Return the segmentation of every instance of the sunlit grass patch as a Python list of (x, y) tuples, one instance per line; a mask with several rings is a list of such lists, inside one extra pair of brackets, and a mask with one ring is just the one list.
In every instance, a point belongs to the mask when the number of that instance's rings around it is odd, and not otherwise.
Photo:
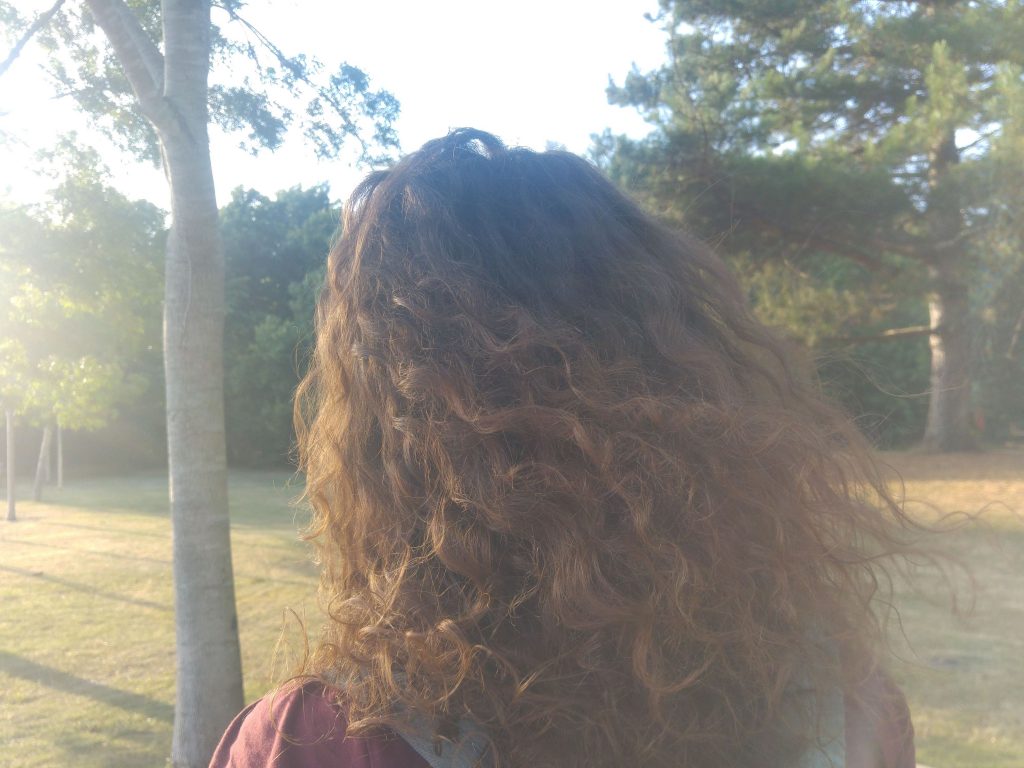
[[(166, 476), (145, 476), (82, 481), (59, 493), (48, 489), (46, 504), (19, 503), (19, 522), (0, 526), (0, 763), (11, 768), (63, 765), (108, 767), (164, 765), (169, 751), (174, 699), (174, 652), (171, 547)], [(296, 511), (288, 505), (298, 490), (287, 485), (287, 474), (233, 473), (231, 482), (232, 540), (247, 700), (260, 696), (283, 671), (273, 658), (287, 607), (310, 616), (310, 630), (319, 625), (315, 609), (315, 569), (297, 535)], [(301, 634), (292, 621), (293, 646), (301, 646)]]
[[(935, 768), (1021, 768), (1024, 764), (1024, 518), (1024, 451), (1002, 451), (990, 453), (934, 456), (922, 454), (889, 454), (884, 457), (901, 473), (906, 484), (908, 509), (926, 522), (957, 525), (954, 531), (929, 538), (925, 543), (946, 556), (952, 583), (947, 585), (934, 569), (925, 568), (918, 572), (913, 585), (899, 584), (896, 597), (909, 645), (898, 638), (894, 644), (901, 659), (893, 670), (906, 692), (915, 721), (919, 761)], [(974, 514), (975, 520), (954, 513)]]

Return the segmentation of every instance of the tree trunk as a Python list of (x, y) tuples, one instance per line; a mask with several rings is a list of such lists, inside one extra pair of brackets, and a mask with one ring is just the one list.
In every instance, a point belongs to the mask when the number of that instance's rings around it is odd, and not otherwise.
[(175, 767), (206, 768), (223, 730), (244, 705), (230, 544), (225, 449), (223, 387), (224, 267), (208, 140), (208, 77), (210, 65), (210, 0), (161, 0), (163, 54), (123, 0), (86, 0), (130, 81), (142, 112), (153, 124), (160, 138), (166, 175), (170, 183), (172, 224), (167, 245), (165, 275), (164, 350), (175, 600), (177, 687), (171, 761)]
[[(47, 441), (45, 455), (43, 459), (43, 481), (44, 485), (50, 485), (52, 482), (52, 476), (53, 452), (52, 447), (53, 445), (52, 434), (51, 439)], [(51, 429), (50, 426), (45, 429)]]
[(938, 260), (929, 270), (933, 285), (929, 306), (932, 327), (939, 330), (930, 337), (931, 355), (930, 399), (922, 447), (926, 450), (941, 452), (974, 450), (976, 445), (970, 422), (971, 355), (970, 323), (967, 285), (960, 275), (959, 265), (948, 260)]
[(243, 706), (243, 687), (230, 545), (223, 403), (224, 266), (207, 131), (207, 78), (209, 67), (210, 4), (193, 0), (164, 0), (165, 94), (180, 122), (169, 130), (160, 130), (167, 174), (170, 182), (172, 224), (167, 245), (164, 329), (164, 348), (173, 550), (177, 662), (177, 688), (171, 762), (175, 767), (206, 768), (223, 730)]
[(5, 412), (6, 424), (6, 472), (7, 486), (6, 490), (7, 500), (7, 507), (6, 520), (10, 522), (16, 521), (16, 491), (14, 413), (11, 408), (6, 408)]
[(52, 440), (52, 427), (48, 425), (44, 427), (34, 481), (32, 497), (33, 501), (38, 502), (42, 500), (42, 490), (46, 471), (45, 469), (49, 456), (50, 445)]
[(931, 357), (930, 398), (922, 446), (925, 450), (945, 452), (975, 449), (976, 444), (970, 421), (971, 375), (971, 321), (968, 294), (967, 267), (968, 255), (963, 244), (964, 223), (957, 186), (949, 183), (948, 170), (960, 161), (954, 130), (949, 127), (934, 145), (929, 156), (929, 194), (927, 216), (932, 241), (943, 245), (940, 251), (929, 254), (926, 260), (931, 284), (929, 299), (930, 325), (938, 331), (930, 336)]
[(64, 468), (63, 455), (62, 427), (58, 421), (56, 428), (57, 456), (57, 466), (56, 470), (57, 478), (57, 486), (58, 490), (63, 490), (63, 472)]

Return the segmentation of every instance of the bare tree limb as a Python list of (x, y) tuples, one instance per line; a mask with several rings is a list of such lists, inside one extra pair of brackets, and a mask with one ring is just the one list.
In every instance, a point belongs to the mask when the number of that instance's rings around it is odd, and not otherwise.
[[(801, 240), (800, 250), (810, 247), (843, 256), (860, 265), (872, 273), (885, 276), (893, 276), (896, 272), (879, 257), (888, 249), (885, 245), (876, 241), (868, 241), (868, 248), (815, 231), (789, 225), (749, 202), (743, 203), (737, 211), (736, 201), (731, 198), (722, 202), (752, 226), (762, 233), (775, 233), (791, 240)], [(706, 171), (700, 176), (707, 181), (710, 189), (718, 187), (723, 177)], [(730, 189), (732, 185), (724, 185)]]
[(8, 55), (0, 65), (0, 77), (6, 72), (18, 57), (25, 46), (35, 34), (45, 27), (62, 6), (65, 0), (56, 0), (53, 6), (41, 15), (33, 22), (16, 43)]
[(140, 108), (144, 115), (151, 120), (159, 131), (167, 131), (177, 124), (174, 112), (164, 98), (164, 59), (156, 45), (141, 26), (137, 18), (123, 0), (85, 0), (88, 6), (110, 42), (139, 102)]
[(958, 147), (958, 149), (961, 153), (972, 148), (977, 145), (989, 140), (1000, 133), (1001, 127), (987, 132), (980, 133), (977, 138), (965, 145)]
[(928, 325), (922, 325), (893, 329), (888, 329), (877, 334), (858, 336), (832, 337), (822, 340), (827, 343), (835, 343), (854, 344), (870, 342), (899, 340), (905, 338), (936, 335), (943, 333), (941, 327), (932, 327)]
[(969, 239), (976, 237), (991, 229), (990, 225), (984, 223), (964, 227), (955, 235), (943, 240), (909, 239), (898, 241), (874, 238), (869, 241), (871, 245), (880, 249), (908, 256), (927, 263), (933, 259), (935, 255), (958, 248)]
[[(860, 237), (857, 242), (797, 226), (792, 226), (775, 217), (748, 201), (742, 204), (740, 212), (748, 222), (763, 232), (775, 231), (790, 239), (801, 239), (801, 249), (812, 247), (846, 257), (872, 272), (882, 275), (894, 275), (895, 271), (878, 257), (885, 252), (899, 254), (926, 264), (932, 263), (938, 255), (959, 247), (966, 241), (990, 228), (984, 224), (961, 228), (954, 236), (941, 240), (908, 237), (899, 239), (865, 236)], [(699, 175), (708, 181), (708, 190), (719, 184), (722, 178), (708, 171)], [(728, 204), (731, 210), (736, 210), (736, 200), (723, 200), (723, 204)]]
[(872, 273), (884, 275), (893, 275), (893, 269), (878, 258), (878, 253), (867, 250), (855, 244), (838, 240), (828, 236), (800, 230), (787, 226), (779, 221), (763, 217), (752, 217), (747, 220), (762, 232), (774, 230), (787, 236), (802, 239), (802, 248), (813, 248), (843, 256), (860, 265)]
[[(302, 77), (291, 58), (289, 57), (260, 30), (238, 13), (236, 9), (224, 4), (214, 2), (211, 6), (226, 12), (232, 21), (238, 22), (250, 32), (260, 44), (264, 46), (277, 60), (279, 64), (293, 74), (297, 76), (305, 82), (309, 83), (308, 78)], [(256, 61), (255, 54), (253, 57)]]

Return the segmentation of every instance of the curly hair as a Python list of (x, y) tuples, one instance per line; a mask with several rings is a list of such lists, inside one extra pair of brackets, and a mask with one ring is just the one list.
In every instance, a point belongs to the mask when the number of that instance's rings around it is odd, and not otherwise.
[(351, 733), (402, 722), (411, 712), (433, 724), (435, 737), (458, 740), (458, 721), (471, 720), (488, 735), (494, 760), (500, 766), (726, 766), (787, 764), (815, 736), (815, 717), (791, 717), (793, 696), (848, 689), (875, 663), (880, 640), (877, 594), (886, 572), (881, 559), (900, 550), (899, 528), (908, 524), (854, 425), (824, 398), (784, 343), (754, 319), (733, 276), (707, 247), (656, 222), (586, 161), (568, 153), (508, 148), (490, 134), (464, 128), (425, 145), (390, 169), (369, 175), (348, 201), (318, 308), (316, 349), (295, 403), (299, 453), (314, 517), (308, 535), (318, 547), (328, 621), (308, 669), (343, 689)]

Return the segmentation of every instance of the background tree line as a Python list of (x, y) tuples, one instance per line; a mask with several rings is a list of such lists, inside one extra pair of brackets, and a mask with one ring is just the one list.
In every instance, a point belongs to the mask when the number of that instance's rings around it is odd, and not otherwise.
[[(129, 201), (105, 184), (99, 164), (70, 174), (41, 207), (0, 209), (0, 260), (4, 337), (0, 380), (19, 419), (20, 470), (26, 474), (36, 467), (44, 427), (64, 427), (67, 463), (72, 474), (163, 467), (166, 461), (161, 344), (162, 249), (166, 235), (164, 214), (149, 203)], [(291, 397), (312, 337), (313, 310), (324, 272), (325, 257), (341, 213), (325, 184), (307, 189), (293, 188), (269, 198), (254, 190), (236, 189), (220, 213), (226, 270), (225, 393), (228, 459), (239, 467), (287, 467), (291, 448)]]
[[(160, 254), (165, 236), (163, 213), (146, 203), (129, 201), (105, 184), (94, 155), (73, 158), (73, 171), (38, 209), (6, 209), (0, 233), (9, 334), (4, 341), (7, 368), (20, 361), (25, 370), (2, 373), (29, 395), (21, 404), (22, 420), (22, 469), (29, 472), (37, 461), (43, 426), (59, 424), (73, 431), (66, 453), (73, 472), (162, 466), (166, 458), (160, 356)], [(821, 381), (881, 447), (906, 447), (922, 440), (928, 411), (931, 361), (928, 334), (928, 280), (926, 269), (898, 255), (880, 256), (901, 272), (900, 280), (889, 279), (888, 267), (879, 274), (850, 258), (786, 241), (772, 240), (744, 230), (743, 220), (715, 237), (717, 222), (701, 219), (703, 201), (684, 197), (689, 185), (673, 183), (658, 197), (660, 179), (648, 167), (629, 176), (631, 186), (666, 216), (701, 231), (731, 262), (762, 319), (783, 331), (813, 355)], [(272, 198), (250, 189), (236, 189), (220, 214), (226, 273), (225, 390), (228, 458), (232, 465), (250, 467), (288, 466), (291, 446), (291, 398), (311, 342), (313, 311), (340, 211), (327, 185), (283, 190)], [(1024, 414), (1019, 346), (1022, 285), (1021, 251), (1011, 231), (984, 233), (977, 262), (968, 273), (972, 350), (971, 437), (995, 444), (1005, 440)], [(772, 200), (810, 196), (835, 169), (800, 172), (801, 160), (785, 156), (747, 159), (762, 174), (744, 167), (742, 182), (788, 187), (763, 197)], [(621, 179), (630, 163), (650, 163), (666, 150), (657, 134), (643, 143), (622, 143), (596, 158)], [(840, 175), (834, 195), (859, 195), (861, 216), (871, 193), (849, 188), (848, 178)], [(888, 216), (891, 202), (883, 197), (875, 202)], [(721, 193), (704, 189), (706, 199)], [(886, 335), (891, 328), (912, 330)]]
[[(1016, 4), (941, 2), (876, 5), (845, 0), (723, 3), (663, 1), (657, 20), (667, 33), (667, 63), (656, 72), (634, 72), (608, 90), (611, 101), (642, 111), (653, 130), (641, 141), (607, 133), (596, 137), (592, 158), (663, 217), (700, 235), (730, 261), (759, 315), (808, 350), (824, 386), (883, 448), (923, 443), (934, 449), (968, 448), (1009, 438), (1024, 428), (1024, 196), (1024, 53), (1024, 13)], [(17, 300), (28, 337), (48, 329), (56, 350), (30, 361), (16, 348), (6, 353), (6, 387), (16, 387), (23, 363), (36, 372), (22, 406), (29, 424), (104, 429), (90, 437), (73, 437), (70, 454), (80, 462), (101, 457), (108, 470), (165, 461), (159, 350), (159, 278), (138, 281), (138, 264), (150, 264), (167, 235), (152, 217), (123, 215), (130, 203), (104, 187), (95, 156), (79, 153), (66, 180), (34, 215), (9, 210), (4, 238), (9, 270), (25, 260), (14, 251), (37, 254), (39, 269)], [(338, 221), (337, 204), (324, 186), (283, 191), (272, 199), (252, 190), (236, 190), (220, 215), (226, 270), (225, 380), (228, 458), (239, 467), (288, 464), (291, 392), (302, 368), (325, 253)], [(69, 271), (63, 283), (49, 275), (52, 296), (66, 292), (60, 311), (44, 305), (47, 254), (62, 247), (92, 254), (91, 281), (107, 276), (104, 322), (91, 331), (115, 352), (67, 355), (73, 339), (54, 322), (75, 317), (73, 294), (90, 284)], [(86, 377), (92, 389), (70, 406), (73, 376)]]

